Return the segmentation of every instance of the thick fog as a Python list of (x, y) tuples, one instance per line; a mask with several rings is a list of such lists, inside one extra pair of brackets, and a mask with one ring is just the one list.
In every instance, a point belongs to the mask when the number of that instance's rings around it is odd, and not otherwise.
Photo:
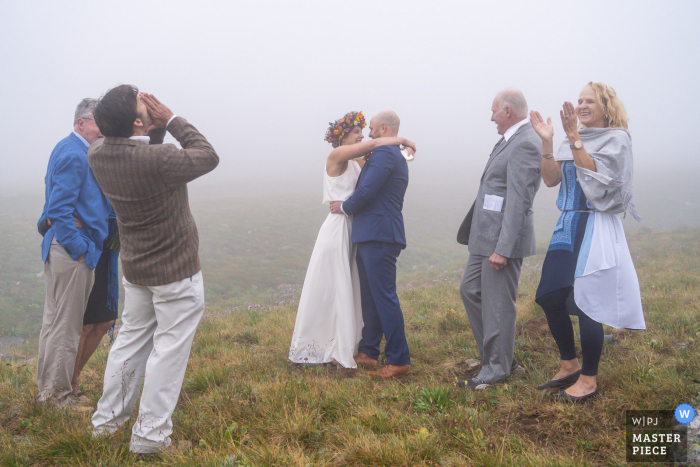
[(461, 194), (462, 184), (475, 183), (498, 136), (489, 114), (494, 95), (503, 88), (515, 87), (524, 92), (530, 107), (555, 118), (557, 143), (563, 138), (558, 112), (564, 100), (575, 101), (584, 83), (593, 80), (611, 84), (627, 107), (634, 144), (636, 171), (696, 171), (699, 167), (697, 128), (700, 28), (700, 1), (515, 1), (483, 2), (461, 1), (186, 1), (170, 0), (133, 2), (89, 2), (61, 1), (2, 2), (0, 9), (0, 129), (2, 133), (0, 193), (42, 192), (47, 160), (54, 145), (71, 131), (74, 108), (83, 97), (98, 97), (116, 84), (130, 83), (152, 94), (200, 129), (222, 156), (218, 169), (193, 185), (193, 191), (242, 187), (256, 191), (320, 191), (323, 162), (331, 147), (323, 139), (327, 124), (351, 110), (362, 110), (368, 116), (387, 107), (396, 111), (402, 119), (400, 134), (417, 142), (417, 160), (411, 164), (411, 185), (436, 184)]

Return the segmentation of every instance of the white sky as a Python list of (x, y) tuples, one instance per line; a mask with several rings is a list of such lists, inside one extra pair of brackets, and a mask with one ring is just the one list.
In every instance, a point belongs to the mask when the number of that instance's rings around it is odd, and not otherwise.
[(18, 1), (0, 3), (0, 132), (0, 192), (42, 192), (47, 160), (54, 145), (71, 131), (74, 108), (83, 97), (98, 97), (116, 84), (130, 83), (152, 94), (200, 129), (221, 155), (221, 165), (199, 185), (247, 184), (272, 185), (292, 191), (320, 190), (322, 169), (330, 146), (322, 140), (328, 123), (351, 110), (363, 110), (368, 117), (385, 107), (395, 110), (402, 119), (401, 134), (418, 143), (417, 161), (411, 164), (411, 183), (458, 183), (462, 179), (477, 179), (493, 144), (499, 139), (490, 117), (490, 104), (497, 91), (510, 86), (522, 89), (531, 108), (556, 118), (556, 140), (563, 136), (557, 113), (564, 100), (575, 101), (582, 86), (591, 79), (612, 84), (627, 107), (634, 140), (636, 169), (698, 170), (697, 111), (700, 106), (699, 81), (700, 5), (699, 1), (418, 1), (165, 1), (132, 2)]

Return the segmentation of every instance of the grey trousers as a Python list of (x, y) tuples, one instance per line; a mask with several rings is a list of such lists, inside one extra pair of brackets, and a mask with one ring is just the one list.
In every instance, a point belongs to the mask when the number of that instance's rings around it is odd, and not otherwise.
[(482, 360), (482, 369), (476, 377), (487, 383), (495, 383), (509, 376), (514, 355), (514, 348), (516, 321), (516, 296), (522, 262), (522, 258), (509, 258), (506, 267), (498, 271), (491, 269), (488, 256), (470, 255), (460, 285), (460, 290), (462, 298)]
[(73, 260), (59, 243), (54, 238), (44, 269), (46, 293), (42, 324), (39, 340), (38, 357), (37, 384), (39, 392), (38, 398), (40, 402), (50, 401), (60, 407), (68, 405), (70, 401), (69, 396), (72, 392), (71, 382), (83, 324), (83, 318), (88, 300), (94, 281), (94, 271), (83, 261)]

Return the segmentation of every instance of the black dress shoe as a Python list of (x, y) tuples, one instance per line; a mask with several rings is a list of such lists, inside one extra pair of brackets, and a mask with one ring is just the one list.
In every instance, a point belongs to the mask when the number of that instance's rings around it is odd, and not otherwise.
[(587, 394), (583, 396), (574, 396), (570, 395), (563, 390), (560, 392), (551, 396), (553, 400), (558, 402), (575, 403), (582, 402), (598, 397), (599, 393), (597, 389), (591, 393)]
[(485, 382), (476, 377), (474, 377), (468, 380), (460, 380), (455, 376), (455, 383), (458, 387), (466, 389), (470, 389), (475, 391), (487, 389), (493, 387), (493, 384)]
[(576, 383), (581, 373), (581, 370), (579, 370), (572, 374), (560, 379), (552, 380), (542, 385), (537, 388), (538, 390), (553, 389), (565, 389), (571, 386)]
[(513, 358), (511, 366), (511, 374), (521, 373), (527, 371), (525, 367), (519, 364), (515, 358)]

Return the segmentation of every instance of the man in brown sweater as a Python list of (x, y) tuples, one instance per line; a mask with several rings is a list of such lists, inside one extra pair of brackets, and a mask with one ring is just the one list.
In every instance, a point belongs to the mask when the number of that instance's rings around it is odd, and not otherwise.
[[(113, 432), (130, 418), (143, 382), (139, 413), (132, 430), (130, 450), (139, 453), (156, 453), (169, 445), (172, 428), (171, 416), (178, 399), (194, 335), (204, 309), (203, 285), (198, 252), (198, 232), (189, 207), (187, 183), (213, 170), (219, 162), (218, 155), (205, 138), (182, 117), (178, 117), (152, 95), (138, 92), (135, 86), (121, 85), (108, 91), (101, 99), (94, 113), (96, 122), (105, 138), (92, 145), (88, 153), (88, 160), (96, 179), (116, 212), (120, 237), (125, 299), (121, 329), (109, 355), (105, 372), (103, 393), (92, 419), (94, 436)], [(162, 144), (166, 129), (181, 144), (182, 150), (171, 144)]]

